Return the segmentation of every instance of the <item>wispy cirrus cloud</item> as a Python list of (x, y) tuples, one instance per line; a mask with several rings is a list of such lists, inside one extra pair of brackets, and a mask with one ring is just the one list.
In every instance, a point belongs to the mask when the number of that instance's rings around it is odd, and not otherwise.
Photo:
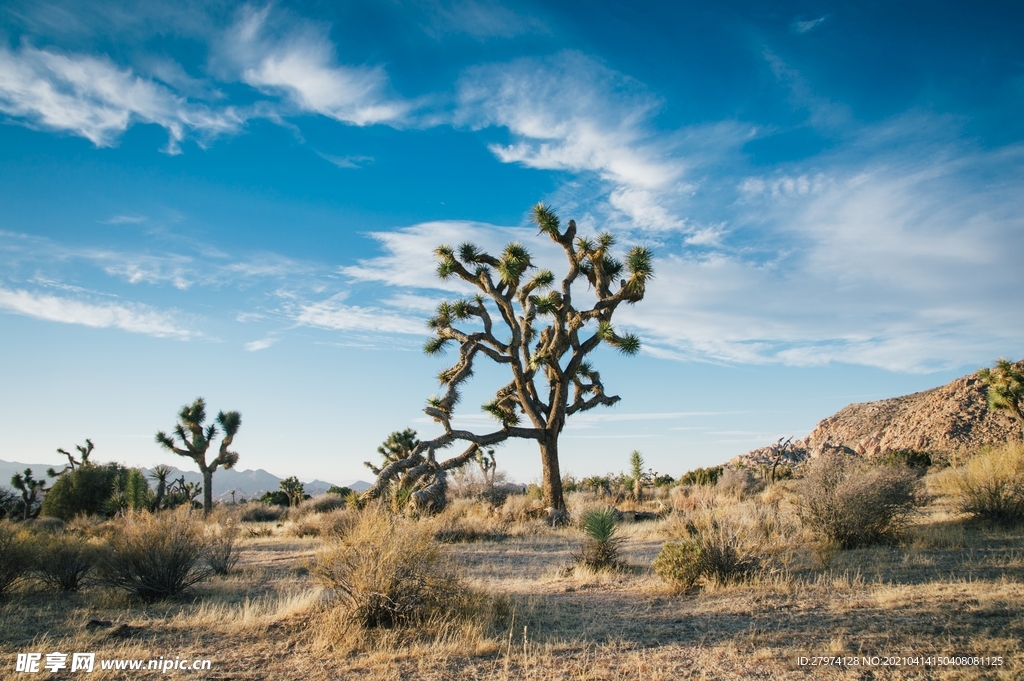
[(493, 0), (456, 0), (452, 2), (442, 2), (438, 0), (420, 0), (414, 4), (422, 10), (426, 19), (424, 29), (428, 34), (437, 39), (454, 34), (465, 34), (478, 39), (493, 38), (509, 38), (526, 34), (549, 34), (550, 30), (539, 18), (515, 11), (507, 6)]
[(389, 93), (388, 78), (383, 66), (346, 66), (337, 63), (335, 50), (323, 28), (305, 20), (291, 20), (280, 25), (272, 23), (273, 6), (269, 5), (261, 9), (246, 6), (240, 10), (238, 20), (228, 29), (215, 47), (216, 61), (220, 69), (264, 93), (282, 95), (299, 111), (317, 113), (345, 123), (362, 126), (378, 123), (394, 123), (402, 121), (411, 108), (410, 104)]
[(167, 152), (179, 153), (181, 141), (190, 134), (202, 140), (238, 131), (244, 123), (244, 116), (235, 108), (230, 106), (217, 109), (189, 101), (161, 84), (140, 76), (128, 68), (119, 67), (106, 57), (80, 54), (66, 54), (25, 44), (15, 51), (0, 45), (0, 111), (31, 126), (71, 133), (86, 138), (98, 147), (113, 146), (124, 132), (134, 123), (157, 124), (168, 132)]
[(80, 300), (17, 289), (0, 288), (0, 309), (10, 312), (48, 321), (82, 325), (95, 328), (115, 328), (134, 333), (185, 340), (195, 337), (197, 333), (185, 327), (178, 319), (178, 313), (160, 311), (145, 305), (108, 302), (92, 303)]
[(424, 320), (402, 315), (390, 310), (374, 307), (366, 307), (346, 304), (347, 293), (340, 293), (326, 300), (314, 303), (300, 304), (294, 316), (295, 322), (302, 325), (332, 330), (425, 335)]

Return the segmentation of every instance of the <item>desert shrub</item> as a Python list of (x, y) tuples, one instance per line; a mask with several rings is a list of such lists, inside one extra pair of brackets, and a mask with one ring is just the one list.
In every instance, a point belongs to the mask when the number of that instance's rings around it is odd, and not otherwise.
[(957, 510), (983, 521), (1009, 526), (1024, 523), (1024, 444), (1012, 444), (1001, 448), (984, 452), (968, 460), (964, 465), (944, 472), (941, 482), (941, 489), (952, 497)]
[(432, 537), (428, 526), (389, 513), (379, 508), (370, 508), (363, 512), (346, 537), (328, 544), (319, 551), (312, 565), (312, 573), (317, 581), (329, 589), (344, 602), (348, 618), (364, 627), (371, 628), (415, 624), (444, 613), (455, 605), (463, 588), (457, 575), (441, 553), (440, 546)]
[(927, 452), (905, 449), (887, 452), (878, 462), (883, 465), (916, 469), (928, 469), (932, 464), (932, 458)]
[(355, 523), (358, 514), (354, 509), (342, 508), (331, 512), (319, 514), (310, 514), (300, 517), (289, 525), (287, 530), (289, 534), (300, 537), (307, 537), (338, 538), (345, 536)]
[(211, 524), (206, 527), (206, 562), (213, 574), (224, 575), (228, 574), (238, 561), (239, 557), (236, 544), (240, 529), (237, 523), (228, 520), (222, 524)]
[(128, 514), (116, 520), (114, 530), (109, 536), (107, 549), (99, 560), (99, 574), (103, 583), (122, 590), (146, 602), (153, 602), (178, 595), (211, 574), (204, 561), (207, 546), (202, 523), (192, 517), (186, 507), (175, 511), (155, 514), (145, 512)]
[(868, 545), (894, 537), (904, 526), (914, 506), (917, 477), (908, 471), (896, 468), (867, 466), (844, 454), (823, 454), (808, 464), (800, 487), (799, 518), (812, 531), (817, 543), (845, 549)]
[(65, 592), (76, 591), (80, 588), (96, 565), (97, 549), (82, 536), (72, 532), (59, 532), (54, 534), (48, 533), (38, 533), (32, 538), (31, 547), (33, 572), (38, 579), (52, 589)]
[(716, 467), (698, 468), (688, 472), (679, 479), (679, 485), (690, 485), (713, 486), (716, 484), (724, 469), (721, 465)]
[(127, 470), (118, 464), (112, 463), (97, 465), (90, 463), (62, 473), (47, 492), (41, 506), (41, 515), (59, 518), (68, 521), (81, 514), (92, 514), (111, 515), (109, 503), (122, 476), (127, 476)]
[(24, 532), (20, 532), (7, 520), (2, 520), (0, 524), (0, 596), (4, 595), (8, 590), (24, 577), (31, 567), (31, 556)]
[(290, 506), (291, 501), (287, 493), (281, 490), (267, 491), (258, 499), (259, 503), (275, 506), (285, 507), (286, 508)]
[(654, 560), (653, 567), (656, 574), (662, 579), (677, 588), (684, 590), (691, 588), (703, 574), (702, 554), (700, 544), (690, 537), (680, 541), (666, 543)]
[(446, 507), (444, 511), (430, 520), (434, 538), (441, 543), (457, 543), (479, 541), (497, 541), (506, 538), (507, 522), (497, 515), (487, 502), (468, 499), (456, 499)]
[(722, 493), (741, 499), (763, 489), (764, 483), (753, 471), (746, 467), (725, 467), (716, 482), (716, 488)]
[(244, 522), (274, 522), (280, 519), (284, 511), (280, 506), (272, 506), (262, 503), (248, 503), (243, 509), (240, 515), (240, 520)]
[(618, 565), (621, 547), (621, 538), (617, 536), (617, 523), (614, 509), (610, 507), (589, 510), (581, 517), (580, 528), (587, 537), (578, 557), (579, 562), (595, 570), (613, 568)]
[(347, 504), (345, 498), (338, 494), (328, 493), (301, 502), (295, 511), (297, 517), (301, 517), (310, 514), (319, 514), (326, 513), (345, 508)]

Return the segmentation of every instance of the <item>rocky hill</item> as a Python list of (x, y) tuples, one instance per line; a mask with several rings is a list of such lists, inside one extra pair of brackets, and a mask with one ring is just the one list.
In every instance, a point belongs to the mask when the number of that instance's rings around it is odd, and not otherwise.
[[(939, 387), (905, 396), (872, 402), (852, 404), (820, 422), (812, 433), (802, 440), (794, 442), (793, 450), (786, 458), (792, 461), (816, 455), (827, 449), (846, 449), (868, 457), (873, 457), (899, 450), (913, 450), (945, 455), (955, 452), (973, 451), (985, 445), (998, 445), (1022, 437), (1022, 426), (1005, 412), (989, 410), (987, 402), (987, 387), (972, 373)], [(738, 458), (749, 463), (768, 463), (773, 457), (770, 447), (752, 451)]]

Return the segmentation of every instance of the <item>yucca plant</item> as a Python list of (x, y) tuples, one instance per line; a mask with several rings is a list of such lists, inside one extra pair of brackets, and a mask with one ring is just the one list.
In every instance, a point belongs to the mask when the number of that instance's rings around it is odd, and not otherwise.
[(587, 538), (579, 558), (579, 562), (593, 569), (603, 569), (612, 568), (618, 565), (622, 539), (617, 536), (617, 523), (614, 509), (607, 507), (589, 511), (582, 517), (581, 528)]

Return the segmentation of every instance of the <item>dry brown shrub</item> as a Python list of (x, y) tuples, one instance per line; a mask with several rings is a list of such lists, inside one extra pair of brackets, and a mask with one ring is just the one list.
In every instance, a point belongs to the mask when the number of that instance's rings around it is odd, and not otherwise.
[(113, 530), (109, 535), (107, 549), (100, 557), (99, 570), (101, 581), (109, 586), (123, 590), (147, 603), (175, 596), (209, 576), (210, 570), (203, 564), (207, 546), (202, 522), (194, 517), (190, 509), (181, 508), (173, 511), (153, 514), (146, 512), (132, 513), (117, 519), (112, 525)]
[(443, 543), (458, 543), (480, 541), (499, 541), (506, 538), (509, 521), (499, 516), (488, 502), (464, 498), (453, 500), (442, 513), (430, 519), (429, 523), (437, 540)]
[(291, 513), (291, 517), (301, 518), (311, 514), (325, 514), (340, 510), (345, 509), (347, 505), (345, 498), (338, 494), (331, 493), (327, 493), (316, 497), (302, 501)]
[(446, 613), (457, 607), (459, 596), (465, 589), (450, 563), (446, 560), (427, 525), (393, 515), (382, 509), (370, 508), (363, 512), (346, 537), (327, 545), (319, 551), (312, 565), (312, 573), (317, 581), (330, 590), (341, 600), (347, 617), (364, 628), (388, 627), (417, 624)]
[(32, 560), (26, 535), (8, 520), (1, 520), (0, 525), (0, 596), (4, 595), (8, 590), (24, 577), (30, 568)]
[(1003, 447), (980, 453), (958, 467), (945, 471), (939, 479), (939, 489), (951, 497), (956, 509), (979, 520), (1005, 526), (1020, 525), (1024, 520), (1024, 444), (1012, 443)]
[(226, 519), (225, 521), (206, 525), (206, 563), (215, 574), (224, 575), (229, 573), (238, 562), (239, 556), (236, 545), (240, 530), (240, 524), (231, 519)]
[(800, 489), (799, 516), (814, 535), (817, 545), (839, 549), (846, 549), (873, 544), (894, 538), (903, 530), (916, 503), (915, 495), (918, 479), (916, 475), (908, 470), (885, 467), (870, 467), (841, 454), (824, 454), (808, 464)]
[(35, 535), (30, 544), (33, 561), (33, 571), (38, 579), (51, 588), (58, 591), (77, 591), (95, 567), (98, 555), (98, 548), (84, 537), (74, 532), (65, 531), (53, 534), (41, 533)]

